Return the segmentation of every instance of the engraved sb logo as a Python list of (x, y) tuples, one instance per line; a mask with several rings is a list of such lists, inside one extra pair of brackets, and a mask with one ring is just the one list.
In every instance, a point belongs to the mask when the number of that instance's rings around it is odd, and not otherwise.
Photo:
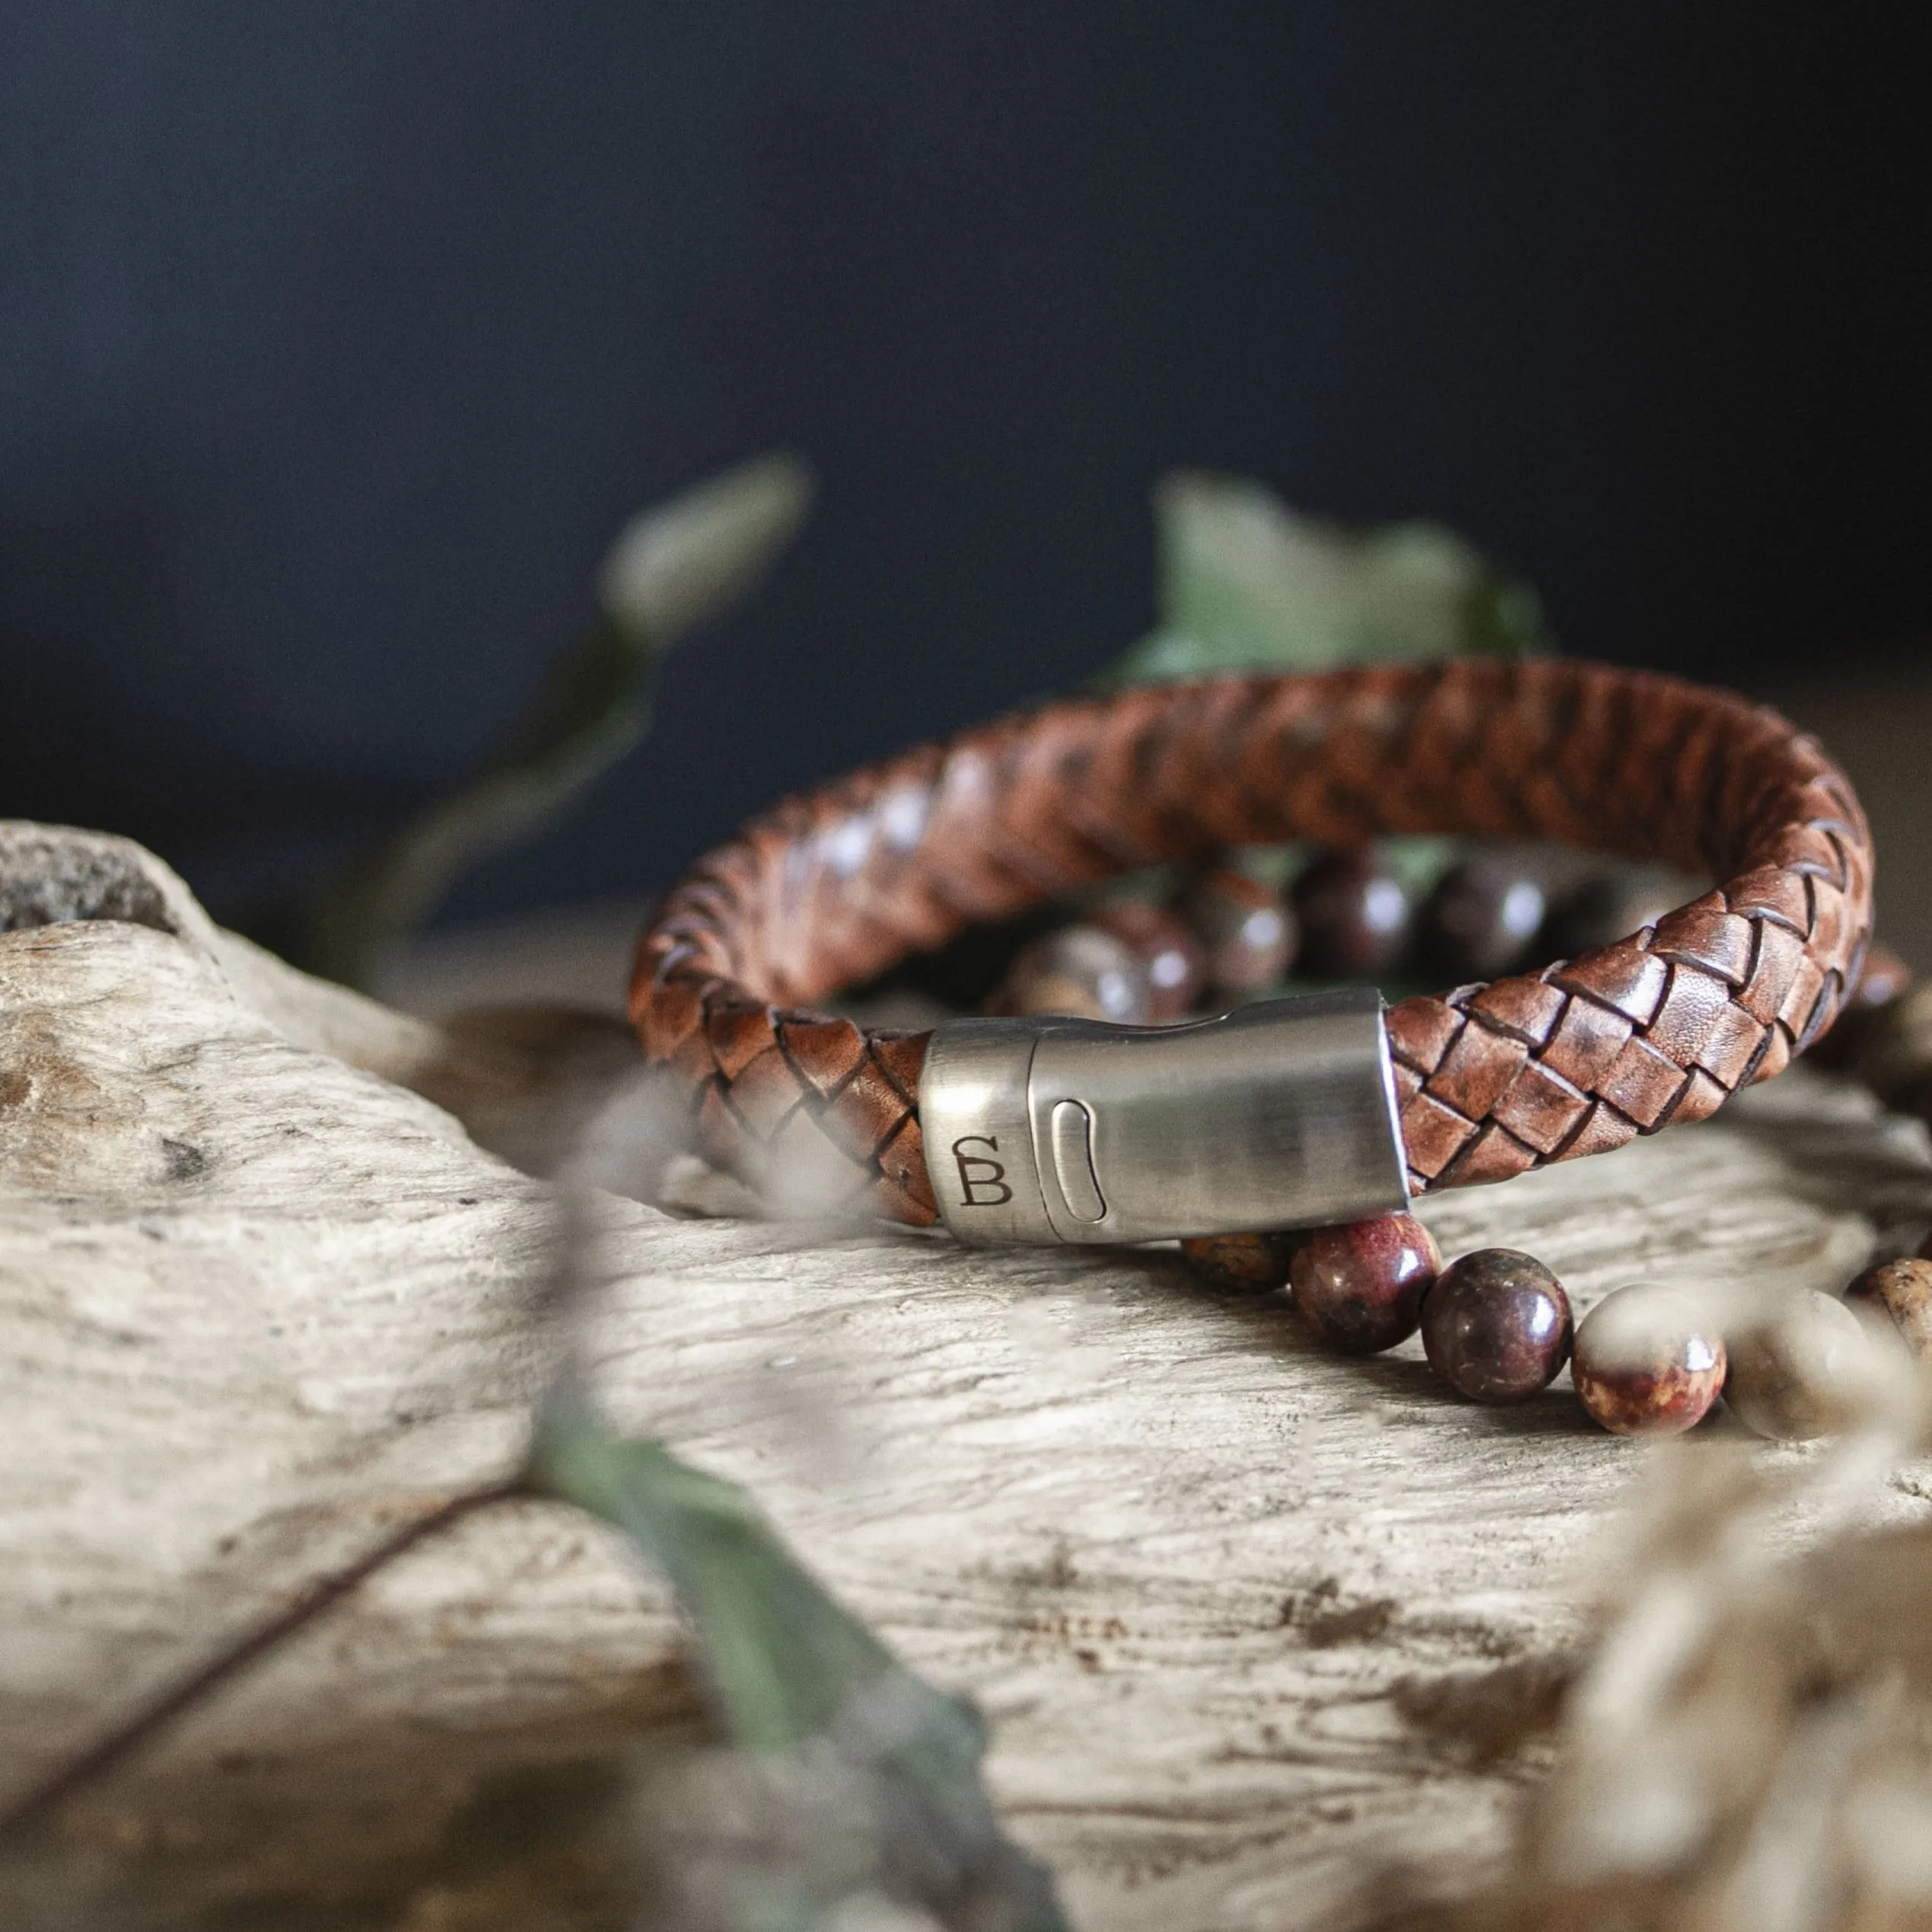
[(982, 1144), (996, 1154), (998, 1147), (996, 1138), (969, 1135), (953, 1142), (951, 1151), (958, 1167), (962, 1189), (962, 1206), (1002, 1205), (1013, 1200), (1013, 1191), (1004, 1179), (1005, 1170), (1002, 1163), (986, 1157), (966, 1154), (963, 1151), (969, 1144)]

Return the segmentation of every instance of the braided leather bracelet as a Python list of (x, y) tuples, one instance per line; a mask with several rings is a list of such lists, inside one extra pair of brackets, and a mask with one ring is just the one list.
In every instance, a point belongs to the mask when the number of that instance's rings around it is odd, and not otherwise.
[[(790, 1171), (887, 1218), (1012, 1239), (1118, 1240), (1335, 1222), (1402, 1205), (1409, 1192), (1497, 1180), (1711, 1114), (1736, 1088), (1774, 1075), (1830, 1024), (1860, 968), (1870, 928), (1873, 859), (1866, 820), (1849, 784), (1816, 746), (1771, 710), (1673, 678), (1559, 660), (1467, 659), (1427, 666), (1181, 683), (1054, 703), (908, 753), (782, 804), (702, 861), (669, 895), (642, 937), (631, 1007), (649, 1060), (667, 1068), (685, 1100), (695, 1150), (758, 1187)], [(1541, 971), (1381, 1008), (1371, 995), (1278, 1003), (1184, 1028), (1129, 1031), (1071, 1020), (962, 1020), (928, 1033), (868, 1031), (810, 1004), (956, 934), (1110, 874), (1239, 845), (1307, 839), (1340, 846), (1394, 832), (1551, 839), (1704, 874), (1727, 883), (1621, 942)]]

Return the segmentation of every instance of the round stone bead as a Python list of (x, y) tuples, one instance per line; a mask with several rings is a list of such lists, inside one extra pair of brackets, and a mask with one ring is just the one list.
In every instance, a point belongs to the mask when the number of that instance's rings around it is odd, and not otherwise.
[(1592, 877), (1562, 896), (1545, 925), (1542, 949), (1552, 957), (1569, 959), (1613, 944), (1649, 927), (1697, 893), (1695, 883), (1659, 867), (1622, 865)]
[(1879, 942), (1870, 944), (1858, 978), (1846, 1000), (1847, 1010), (1873, 1009), (1887, 1005), (1901, 996), (1911, 984), (1912, 976), (1909, 967), (1897, 953)]
[(1431, 969), (1455, 982), (1494, 979), (1521, 963), (1545, 919), (1546, 899), (1545, 885), (1521, 855), (1501, 850), (1475, 853), (1450, 868), (1440, 878), (1423, 905), (1418, 921), (1420, 950)]
[(1300, 875), (1290, 897), (1301, 933), (1300, 966), (1307, 973), (1322, 978), (1366, 978), (1386, 970), (1399, 960), (1408, 944), (1411, 921), (1408, 902), (1400, 883), (1384, 867), (1372, 846), (1334, 849), (1319, 856)]
[(1313, 1230), (1294, 1255), (1291, 1278), (1295, 1306), (1318, 1337), (1344, 1352), (1366, 1354), (1393, 1347), (1416, 1332), (1423, 1297), (1441, 1270), (1440, 1255), (1428, 1230), (1411, 1216), (1397, 1214)]
[(1858, 979), (1848, 992), (1840, 1012), (1832, 1026), (1806, 1050), (1807, 1061), (1832, 1071), (1860, 1072), (1862, 1058), (1884, 1025), (1887, 1011), (1906, 993), (1912, 984), (1911, 972), (1900, 957), (1880, 943), (1870, 944)]
[(1526, 1399), (1547, 1386), (1562, 1367), (1570, 1350), (1573, 1327), (1568, 1297), (1557, 1278), (1539, 1261), (1520, 1252), (1496, 1247), (1463, 1256), (1443, 1271), (1422, 1300), (1421, 1326), (1428, 1360), (1436, 1373), (1465, 1396), (1485, 1403), (1504, 1404)]
[(1151, 1017), (1151, 990), (1146, 968), (1135, 952), (1117, 936), (1093, 925), (1069, 925), (1042, 936), (1017, 954), (988, 1007), (995, 1014), (1063, 1015), (1131, 1024), (1145, 1023)]
[(1574, 1385), (1585, 1410), (1604, 1428), (1623, 1435), (1660, 1435), (1680, 1434), (1701, 1421), (1723, 1393), (1727, 1356), (1722, 1338), (1691, 1297), (1666, 1286), (1641, 1283), (1612, 1293), (1589, 1312), (1576, 1329), (1571, 1364)]
[(1932, 1361), (1932, 1260), (1921, 1256), (1881, 1262), (1862, 1272), (1847, 1287), (1845, 1301), (1855, 1313), (1866, 1316), (1893, 1329), (1920, 1361)]
[(1178, 909), (1203, 950), (1205, 985), (1219, 998), (1233, 1003), (1251, 998), (1274, 986), (1295, 963), (1297, 938), (1297, 923), (1278, 893), (1265, 884), (1232, 868), (1217, 867), (1201, 876), (1183, 895)]
[(1122, 902), (1101, 907), (1092, 915), (1092, 922), (1121, 941), (1142, 963), (1150, 986), (1150, 1017), (1157, 1023), (1181, 1019), (1195, 1009), (1205, 985), (1206, 962), (1203, 948), (1191, 928), (1178, 915), (1162, 907), (1141, 902)]
[(1289, 1281), (1291, 1258), (1300, 1237), (1287, 1233), (1249, 1232), (1184, 1239), (1180, 1244), (1182, 1255), (1194, 1271), (1208, 1284), (1230, 1293), (1262, 1293), (1279, 1289)]
[(1876, 1344), (1860, 1321), (1844, 1303), (1823, 1293), (1806, 1291), (1771, 1318), (1729, 1337), (1729, 1367), (1724, 1393), (1727, 1404), (1745, 1425), (1759, 1435), (1781, 1440), (1809, 1440), (1847, 1426), (1871, 1399), (1878, 1383)]

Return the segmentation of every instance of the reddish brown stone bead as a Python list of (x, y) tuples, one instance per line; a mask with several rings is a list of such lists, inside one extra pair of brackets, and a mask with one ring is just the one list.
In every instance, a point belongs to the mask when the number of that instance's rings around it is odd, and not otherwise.
[(1441, 1269), (1440, 1254), (1428, 1230), (1409, 1215), (1393, 1214), (1313, 1230), (1294, 1256), (1291, 1278), (1296, 1307), (1316, 1335), (1345, 1353), (1368, 1354), (1391, 1348), (1416, 1332), (1423, 1297)]
[(1622, 1434), (1675, 1434), (1691, 1428), (1704, 1416), (1723, 1392), (1727, 1356), (1721, 1336), (1691, 1297), (1668, 1287), (1644, 1284), (1618, 1291), (1590, 1310), (1576, 1329), (1571, 1358), (1571, 1377), (1580, 1400), (1591, 1418), (1607, 1430)]
[(1544, 929), (1542, 949), (1551, 956), (1569, 959), (1612, 944), (1650, 926), (1696, 895), (1695, 883), (1658, 867), (1620, 867), (1591, 877), (1563, 896), (1552, 910)]
[(1463, 1256), (1443, 1272), (1424, 1298), (1421, 1327), (1428, 1359), (1435, 1372), (1470, 1399), (1499, 1404), (1523, 1400), (1545, 1386), (1563, 1366), (1571, 1345), (1572, 1322), (1567, 1295), (1555, 1275), (1532, 1256), (1499, 1247)]
[(1806, 1061), (1832, 1071), (1857, 1071), (1859, 1061), (1879, 1031), (1882, 1014), (1911, 987), (1912, 976), (1902, 959), (1883, 944), (1874, 943), (1869, 946), (1859, 978), (1853, 985), (1835, 1023), (1806, 1052)]
[(1138, 954), (1112, 934), (1089, 924), (1067, 926), (1033, 941), (1016, 956), (988, 1008), (995, 1014), (1062, 1015), (1130, 1024), (1144, 1023), (1151, 1017), (1151, 991), (1146, 971)]
[(1894, 1329), (1918, 1360), (1932, 1362), (1932, 1261), (1921, 1256), (1882, 1262), (1864, 1271), (1849, 1284), (1844, 1299), (1854, 1313), (1870, 1316)]
[(1404, 890), (1369, 846), (1331, 851), (1315, 859), (1296, 882), (1290, 899), (1301, 931), (1300, 966), (1307, 972), (1319, 977), (1364, 977), (1384, 971), (1398, 960), (1407, 946), (1411, 915)]
[(1186, 1239), (1180, 1243), (1183, 1256), (1198, 1274), (1211, 1285), (1227, 1291), (1259, 1293), (1279, 1289), (1289, 1281), (1291, 1258), (1300, 1238), (1290, 1233), (1262, 1233), (1224, 1234)]
[(1547, 903), (1543, 882), (1521, 855), (1506, 850), (1475, 853), (1446, 871), (1424, 902), (1418, 921), (1421, 953), (1431, 969), (1453, 982), (1494, 979), (1520, 964), (1544, 922)]
[(1295, 920), (1277, 892), (1246, 874), (1224, 867), (1210, 871), (1195, 881), (1182, 897), (1179, 909), (1204, 949), (1205, 984), (1217, 997), (1234, 1002), (1263, 992), (1278, 982), (1294, 963), (1298, 937)]
[(1912, 982), (1911, 970), (1896, 953), (1879, 942), (1870, 944), (1859, 976), (1847, 999), (1847, 1009), (1873, 1008), (1886, 1005), (1899, 997)]
[(1179, 1020), (1195, 1009), (1206, 983), (1206, 962), (1202, 946), (1187, 924), (1174, 912), (1145, 902), (1123, 902), (1101, 907), (1092, 915), (1092, 921), (1122, 941), (1141, 960), (1150, 985), (1150, 1017), (1157, 1023)]

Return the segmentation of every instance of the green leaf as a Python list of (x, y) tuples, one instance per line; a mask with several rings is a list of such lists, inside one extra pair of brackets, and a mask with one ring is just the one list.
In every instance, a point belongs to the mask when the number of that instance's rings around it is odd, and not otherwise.
[(810, 504), (810, 473), (797, 458), (778, 454), (756, 459), (638, 515), (616, 539), (600, 573), (600, 615), (584, 637), (555, 664), (530, 712), (469, 778), (373, 841), (320, 880), (297, 902), (256, 926), (256, 934), (300, 965), (352, 985), (366, 985), (381, 955), (431, 915), (457, 879), (487, 855), (525, 837), (555, 817), (596, 778), (635, 748), (649, 724), (651, 690), (664, 654), (679, 639), (750, 593), (795, 533)]
[(738, 1745), (757, 1752), (833, 1752), (873, 1790), (879, 1857), (943, 1923), (996, 1932), (1061, 1932), (1050, 1876), (1004, 1836), (979, 1775), (984, 1728), (970, 1704), (945, 1696), (903, 1668), (882, 1644), (836, 1603), (786, 1549), (744, 1491), (680, 1462), (656, 1443), (622, 1440), (610, 1432), (580, 1399), (555, 1400), (542, 1418), (528, 1475), (535, 1491), (574, 1504), (618, 1527), (668, 1579), (694, 1629), (721, 1726)]
[(1155, 492), (1160, 593), (1159, 626), (1116, 667), (1120, 682), (1163, 680), (1243, 670), (1314, 670), (1352, 664), (1435, 657), (1481, 651), (1512, 654), (1548, 647), (1539, 600), (1530, 586), (1507, 575), (1451, 530), (1421, 520), (1357, 530), (1301, 515), (1256, 481), (1194, 473), (1175, 473)]
[(629, 635), (653, 640), (660, 649), (732, 606), (750, 593), (795, 536), (810, 507), (815, 485), (809, 467), (797, 457), (778, 452), (755, 458), (637, 515), (613, 543), (600, 572), (600, 603), (610, 620)]

